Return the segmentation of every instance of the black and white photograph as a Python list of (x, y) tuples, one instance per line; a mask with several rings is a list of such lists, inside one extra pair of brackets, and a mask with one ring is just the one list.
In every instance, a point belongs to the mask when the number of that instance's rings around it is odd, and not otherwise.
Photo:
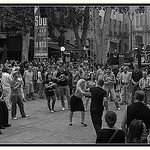
[(128, 146), (135, 145), (144, 146), (150, 144), (150, 4), (130, 4), (96, 3), (84, 4), (76, 3), (72, 4), (66, 3), (54, 4), (46, 3), (40, 4), (36, 3), (28, 4), (13, 4), (0, 4), (0, 146), (9, 145), (55, 145), (76, 146), (80, 145), (103, 146), (115, 145), (120, 146)]

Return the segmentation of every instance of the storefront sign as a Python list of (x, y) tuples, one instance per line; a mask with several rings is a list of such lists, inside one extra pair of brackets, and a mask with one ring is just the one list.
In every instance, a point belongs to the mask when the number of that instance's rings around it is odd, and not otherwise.
[(47, 18), (41, 18), (40, 14), (40, 10), (39, 7), (35, 7), (35, 30), (34, 34), (35, 32), (34, 37), (34, 58), (48, 58), (48, 44), (47, 37), (48, 33), (47, 26)]

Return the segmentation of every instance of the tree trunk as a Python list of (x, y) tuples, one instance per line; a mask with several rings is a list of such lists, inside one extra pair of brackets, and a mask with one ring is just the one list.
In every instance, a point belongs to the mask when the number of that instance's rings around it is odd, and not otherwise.
[(22, 62), (27, 61), (28, 61), (29, 45), (30, 43), (30, 32), (29, 32), (24, 35), (22, 35)]
[(83, 47), (85, 46), (86, 42), (87, 33), (89, 24), (90, 16), (89, 11), (89, 7), (85, 7), (84, 13), (84, 17), (83, 30), (81, 38), (81, 42)]
[(104, 17), (104, 21), (102, 30), (101, 45), (101, 53), (102, 55), (101, 56), (102, 62), (104, 65), (107, 61), (107, 50), (108, 36), (109, 32), (110, 20), (112, 9), (111, 7), (106, 7), (106, 9)]

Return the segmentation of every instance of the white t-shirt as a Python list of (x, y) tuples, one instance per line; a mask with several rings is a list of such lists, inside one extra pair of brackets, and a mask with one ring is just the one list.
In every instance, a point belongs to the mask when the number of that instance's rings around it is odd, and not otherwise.
[(10, 83), (12, 79), (10, 74), (6, 73), (2, 73), (2, 76), (1, 81), (3, 89), (7, 89), (5, 88), (10, 89), (12, 89), (10, 87)]
[(131, 73), (127, 71), (127, 73), (124, 73), (124, 71), (121, 75), (121, 78), (123, 83), (129, 83), (131, 74), (129, 74)]

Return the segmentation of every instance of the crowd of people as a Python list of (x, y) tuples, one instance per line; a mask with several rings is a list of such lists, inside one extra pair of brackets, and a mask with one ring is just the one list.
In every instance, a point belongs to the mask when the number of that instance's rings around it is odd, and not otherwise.
[[(142, 139), (142, 134), (136, 135), (139, 131), (139, 126), (144, 126), (147, 134), (150, 128), (150, 123), (149, 119), (150, 115), (150, 102), (148, 97), (150, 93), (150, 79), (149, 75), (150, 73), (149, 68), (139, 69), (137, 65), (125, 66), (120, 67), (116, 65), (115, 66), (99, 65), (96, 67), (91, 67), (86, 63), (75, 63), (77, 64), (69, 63), (49, 63), (45, 60), (38, 62), (37, 61), (20, 63), (16, 61), (8, 61), (0, 66), (0, 130), (10, 126), (8, 116), (10, 110), (12, 120), (17, 120), (16, 113), (17, 115), (17, 104), (20, 109), (20, 113), (22, 117), (31, 117), (25, 112), (24, 105), (25, 102), (37, 99), (36, 92), (38, 95), (38, 99), (47, 99), (47, 108), (52, 113), (56, 113), (55, 102), (60, 99), (62, 111), (66, 109), (70, 110), (70, 115), (69, 126), (73, 126), (73, 116), (74, 112), (79, 111), (81, 112), (81, 125), (84, 127), (88, 127), (84, 120), (86, 112), (90, 101), (90, 113), (95, 132), (97, 136), (96, 143), (130, 143), (134, 142), (141, 143), (146, 139)], [(114, 127), (117, 119), (116, 113), (109, 110), (109, 104), (112, 100), (117, 111), (120, 111), (122, 105), (126, 105), (122, 123), (121, 122), (122, 130)], [(108, 126), (106, 129), (102, 129), (102, 117), (104, 110), (106, 111), (105, 120)], [(134, 131), (130, 130), (134, 127)], [(65, 102), (67, 99), (67, 105)], [(85, 105), (83, 102), (85, 99)]]

